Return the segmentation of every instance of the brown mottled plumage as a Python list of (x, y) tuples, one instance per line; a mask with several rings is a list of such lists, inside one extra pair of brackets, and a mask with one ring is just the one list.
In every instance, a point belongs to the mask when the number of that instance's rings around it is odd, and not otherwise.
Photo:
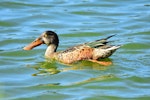
[(57, 48), (59, 44), (59, 40), (57, 34), (55, 32), (51, 31), (46, 31), (38, 38), (30, 44), (28, 46), (24, 47), (24, 50), (31, 50), (33, 48), (42, 44), (46, 44), (48, 46), (46, 52), (45, 51), (45, 56), (48, 58), (57, 60), (64, 63), (68, 64), (76, 62), (76, 61), (87, 60), (95, 62), (99, 62), (97, 60), (101, 58), (106, 58), (112, 55), (120, 46), (116, 46), (108, 45), (107, 43), (109, 42), (106, 40), (110, 38), (115, 35), (112, 35), (106, 38), (94, 41), (95, 42), (90, 42), (75, 46), (64, 51), (62, 51), (56, 52)]

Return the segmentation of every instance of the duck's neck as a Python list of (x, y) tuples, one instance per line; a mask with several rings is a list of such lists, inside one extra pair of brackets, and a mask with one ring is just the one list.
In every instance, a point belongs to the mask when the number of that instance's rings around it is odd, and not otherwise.
[(53, 44), (50, 44), (47, 48), (45, 54), (45, 56), (49, 58), (50, 57), (51, 58), (54, 53), (55, 53), (57, 49), (57, 45)]

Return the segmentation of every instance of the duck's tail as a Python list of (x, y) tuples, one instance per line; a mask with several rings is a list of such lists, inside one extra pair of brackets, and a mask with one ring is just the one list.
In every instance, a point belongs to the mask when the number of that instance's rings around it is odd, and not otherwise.
[(117, 49), (121, 47), (121, 45), (116, 45), (118, 46), (112, 45), (113, 46), (107, 45), (97, 48), (95, 48), (93, 54), (93, 59), (107, 58), (113, 54)]

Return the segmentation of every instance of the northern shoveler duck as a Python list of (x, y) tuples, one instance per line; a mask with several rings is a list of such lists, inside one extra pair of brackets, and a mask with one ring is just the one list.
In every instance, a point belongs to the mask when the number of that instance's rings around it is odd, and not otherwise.
[(46, 44), (48, 46), (46, 51), (45, 53), (45, 57), (47, 58), (54, 59), (66, 64), (70, 64), (79, 61), (84, 60), (88, 60), (94, 62), (96, 62), (103, 65), (108, 65), (100, 61), (98, 61), (98, 59), (105, 58), (107, 58), (113, 54), (120, 46), (118, 44), (117, 46), (113, 45), (108, 45), (108, 43), (107, 39), (108, 39), (115, 35), (112, 35), (106, 38), (101, 39), (91, 42), (89, 42), (75, 46), (64, 51), (62, 51), (56, 52), (57, 48), (59, 44), (59, 40), (58, 36), (55, 32), (51, 31), (45, 31), (45, 32), (41, 34), (41, 36), (36, 39), (31, 43), (23, 48), (25, 50), (30, 50), (37, 46), (41, 45), (42, 44)]

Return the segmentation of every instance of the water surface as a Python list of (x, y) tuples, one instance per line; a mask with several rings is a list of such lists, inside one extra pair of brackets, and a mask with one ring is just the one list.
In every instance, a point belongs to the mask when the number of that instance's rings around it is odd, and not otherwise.
[[(127, 0), (123, 1), (119, 0), (82, 0), (78, 1), (62, 0), (27, 0), (23, 1), (19, 0), (0, 0), (0, 32), (1, 34), (0, 45), (0, 100), (150, 100), (150, 64), (149, 60), (150, 56), (150, 17), (150, 4), (149, 0)], [(112, 61), (113, 65), (105, 67), (91, 62), (85, 61), (69, 66), (55, 62), (47, 62), (43, 56), (46, 48), (44, 45), (36, 48), (31, 51), (25, 51), (21, 49), (46, 30), (52, 30), (59, 34), (60, 44), (58, 50), (63, 50), (69, 47), (82, 43), (91, 41), (114, 34), (118, 34), (111, 39), (112, 44), (119, 44), (123, 45), (115, 54), (108, 59)]]

